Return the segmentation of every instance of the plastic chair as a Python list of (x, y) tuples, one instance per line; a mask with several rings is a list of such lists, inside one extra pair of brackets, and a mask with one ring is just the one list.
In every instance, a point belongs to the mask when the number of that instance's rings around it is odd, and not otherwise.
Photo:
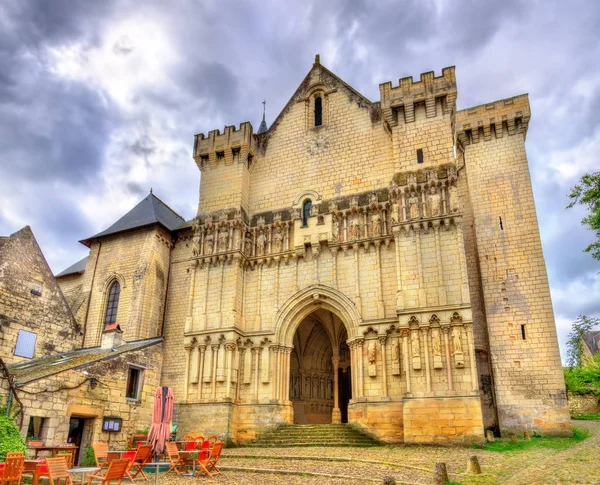
[(104, 475), (88, 475), (89, 480), (87, 485), (91, 485), (94, 479), (101, 480), (100, 484), (96, 481), (96, 485), (108, 485), (111, 482), (116, 480), (118, 485), (120, 485), (127, 471), (130, 464), (129, 460), (123, 459), (117, 460), (112, 460), (109, 465), (108, 469)]
[(50, 485), (60, 485), (62, 479), (64, 484), (65, 485), (73, 485), (72, 479), (67, 471), (68, 467), (67, 458), (63, 456), (60, 457), (48, 458), (47, 457), (46, 462), (48, 469), (48, 473), (49, 481)]
[(0, 476), (0, 485), (20, 485), (22, 479), (22, 475), (24, 467), (24, 454), (20, 452), (8, 452), (4, 463), (4, 467), (1, 471)]

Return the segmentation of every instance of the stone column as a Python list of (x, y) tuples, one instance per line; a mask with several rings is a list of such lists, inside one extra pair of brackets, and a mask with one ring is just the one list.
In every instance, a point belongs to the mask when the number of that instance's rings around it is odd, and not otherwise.
[(216, 324), (212, 326), (220, 329), (222, 320), (222, 308), (223, 290), (224, 272), (225, 262), (224, 260), (220, 262), (219, 281), (219, 286), (218, 284), (219, 292), (219, 298), (217, 299)]
[(254, 326), (254, 331), (259, 331), (262, 325), (261, 320), (261, 302), (262, 294), (261, 296), (262, 284), (262, 275), (263, 265), (260, 261), (258, 264), (257, 286), (256, 297), (256, 310)]
[(231, 398), (230, 392), (231, 390), (231, 385), (233, 366), (233, 354), (236, 347), (235, 343), (226, 343), (225, 347), (227, 355), (227, 363), (226, 386), (226, 390), (225, 394), (227, 400)]
[(291, 354), (292, 348), (286, 348), (285, 351), (286, 360), (285, 367), (285, 374), (286, 378), (285, 383), (285, 387), (284, 402), (290, 402), (290, 381), (291, 377), (290, 366)]
[(332, 424), (337, 424), (341, 423), (341, 412), (339, 406), (339, 399), (338, 378), (339, 356), (335, 354), (332, 358), (332, 362), (334, 375), (334, 382), (333, 386), (334, 394), (334, 403), (332, 413)]
[(280, 263), (280, 259), (275, 260), (275, 281), (274, 286), (275, 296), (274, 301), (275, 299), (275, 304), (274, 313), (276, 313), (279, 308), (279, 281)]
[(279, 366), (278, 379), (279, 383), (278, 396), (278, 400), (284, 401), (286, 376), (285, 365), (286, 362), (285, 347), (279, 347)]
[(360, 315), (362, 315), (362, 305), (360, 293), (360, 283), (359, 260), (359, 247), (358, 243), (353, 245), (354, 259), (355, 286), (355, 295), (354, 302), (357, 310)]
[(254, 347), (251, 349), (254, 357), (254, 369), (255, 367), (254, 376), (254, 397), (257, 403), (259, 398), (259, 359), (260, 355), (261, 347)]
[(359, 376), (358, 377), (358, 394), (359, 398), (364, 398), (364, 354), (363, 349), (364, 339), (361, 338), (356, 341), (357, 356), (358, 372)]
[(421, 228), (417, 226), (414, 230), (415, 234), (416, 249), (417, 269), (419, 286), (418, 293), (418, 305), (421, 307), (427, 307), (426, 296), (426, 292), (424, 282), (423, 273), (421, 239)]
[(214, 344), (211, 346), (212, 350), (212, 400), (216, 400), (216, 394), (217, 372), (217, 363), (219, 351), (220, 344)]
[(355, 355), (356, 353), (355, 346), (356, 348), (355, 341), (350, 341), (348, 344), (350, 351), (351, 378), (351, 386), (352, 400), (355, 401), (357, 400), (357, 388), (356, 384), (357, 374), (357, 367), (355, 362), (356, 360)]
[(279, 364), (278, 347), (274, 346), (269, 348), (272, 353), (271, 364), (272, 362), (272, 377), (271, 381), (272, 389), (272, 397), (273, 401), (277, 401), (279, 393), (278, 364)]
[(199, 350), (199, 374), (198, 387), (198, 391), (197, 395), (198, 401), (201, 401), (202, 397), (203, 378), (204, 374), (205, 356), (206, 345), (202, 344), (198, 346)]
[(382, 400), (390, 400), (388, 393), (387, 365), (386, 346), (387, 337), (380, 337), (379, 339), (381, 350), (382, 369), (383, 391)]
[(202, 311), (200, 329), (205, 331), (208, 327), (208, 323), (207, 319), (208, 311), (207, 312), (208, 306), (209, 285), (210, 271), (210, 266), (211, 266), (210, 262), (205, 263), (204, 286), (204, 293), (205, 291), (204, 299), (204, 303)]
[(377, 310), (378, 318), (385, 318), (385, 309), (383, 299), (383, 284), (381, 270), (381, 242), (378, 240), (374, 242), (375, 249), (375, 253), (377, 280), (377, 287), (378, 295)]
[(436, 255), (436, 259), (438, 274), (438, 299), (439, 305), (447, 305), (447, 296), (444, 278), (443, 266), (441, 253), (440, 232), (440, 221), (438, 220), (433, 221), (434, 227), (435, 247)]
[(347, 214), (345, 211), (343, 214), (343, 241), (346, 242), (348, 241), (348, 229), (347, 227), (348, 223), (347, 218)]
[(318, 243), (316, 244), (318, 245), (313, 245), (311, 248), (312, 252), (313, 266), (315, 275), (314, 280), (316, 284), (320, 284), (319, 275), (318, 261), (319, 259), (320, 249)]
[(452, 373), (451, 354), (449, 342), (449, 338), (450, 326), (444, 324), (441, 328), (443, 334), (445, 350), (446, 362), (447, 373), (448, 389), (449, 393), (453, 393), (453, 380)]
[(400, 241), (401, 233), (399, 229), (398, 231), (394, 233), (394, 239), (396, 262), (397, 288), (396, 299), (396, 310), (403, 310), (404, 306), (402, 284), (402, 275), (401, 260)]
[(476, 364), (475, 357), (473, 336), (472, 329), (472, 324), (466, 322), (465, 326), (468, 350), (470, 362), (471, 382), (471, 388), (473, 392), (478, 392), (478, 381), (476, 369)]
[(425, 364), (426, 384), (426, 390), (427, 394), (431, 394), (431, 375), (429, 353), (429, 347), (428, 343), (429, 339), (429, 327), (422, 327), (421, 331), (423, 338), (423, 343)]
[(338, 287), (337, 276), (337, 257), (338, 247), (332, 247), (334, 248), (330, 248), (330, 250), (332, 258), (332, 284), (333, 288), (337, 288)]
[(185, 324), (185, 334), (193, 330), (193, 303), (195, 291), (195, 285), (198, 262), (196, 259), (190, 269), (191, 273), (190, 280), (190, 286), (188, 300), (188, 306), (186, 319)]
[(184, 402), (188, 401), (189, 376), (190, 364), (191, 352), (194, 346), (190, 343), (185, 345), (184, 348), (186, 353), (186, 357), (184, 373)]
[(404, 356), (404, 365), (406, 376), (406, 394), (410, 396), (411, 394), (410, 366), (409, 347), (408, 342), (410, 331), (407, 327), (401, 330), (402, 346), (402, 352)]
[(190, 383), (194, 384), (198, 384), (199, 362), (199, 347), (194, 346), (191, 352), (191, 368)]
[(462, 220), (456, 216), (454, 220), (456, 228), (456, 239), (458, 251), (458, 258), (460, 266), (461, 284), (461, 289), (462, 303), (470, 303), (470, 296), (467, 278), (466, 265), (466, 260), (464, 244), (464, 240), (462, 228)]

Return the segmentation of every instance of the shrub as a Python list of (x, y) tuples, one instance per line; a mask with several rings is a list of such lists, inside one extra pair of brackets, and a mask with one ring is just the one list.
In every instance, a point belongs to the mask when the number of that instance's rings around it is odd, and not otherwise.
[(600, 395), (600, 354), (598, 354), (590, 359), (586, 359), (584, 366), (573, 367), (564, 369), (565, 381), (567, 390), (572, 392), (585, 394), (590, 393)]
[(24, 441), (19, 430), (15, 424), (12, 418), (4, 416), (0, 416), (0, 461), (5, 461), (7, 452), (21, 452), (25, 453), (27, 449)]
[(83, 456), (80, 462), (80, 466), (88, 467), (91, 466), (95, 466), (96, 464), (94, 451), (92, 447), (93, 446), (86, 446), (83, 450)]

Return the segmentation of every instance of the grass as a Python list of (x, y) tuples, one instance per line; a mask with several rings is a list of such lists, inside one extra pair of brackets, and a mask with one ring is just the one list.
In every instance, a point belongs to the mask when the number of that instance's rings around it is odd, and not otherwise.
[(492, 443), (486, 443), (485, 449), (489, 451), (502, 452), (523, 451), (533, 448), (563, 450), (585, 439), (589, 436), (589, 429), (573, 427), (573, 437), (543, 437), (533, 436), (530, 440), (526, 441), (519, 437), (518, 443), (513, 443), (508, 439), (497, 439)]
[(589, 420), (600, 421), (600, 413), (596, 413), (598, 414), (580, 414), (572, 416), (572, 419), (579, 420)]

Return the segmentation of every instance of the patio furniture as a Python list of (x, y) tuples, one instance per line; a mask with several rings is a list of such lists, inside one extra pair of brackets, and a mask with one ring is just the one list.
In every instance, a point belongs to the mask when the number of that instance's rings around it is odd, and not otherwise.
[(101, 470), (109, 466), (108, 459), (108, 446), (106, 443), (98, 442), (92, 445), (94, 453), (96, 464)]
[(114, 481), (117, 481), (117, 485), (120, 485), (124, 477), (127, 472), (130, 465), (129, 460), (115, 460), (111, 461), (105, 474), (88, 475), (89, 478), (88, 485), (91, 485), (94, 479), (101, 480), (100, 484), (96, 483), (96, 485), (102, 485), (107, 485)]
[(197, 476), (202, 476), (200, 475), (207, 474), (210, 478), (214, 478), (212, 472), (219, 475), (223, 473), (217, 468), (217, 466), (224, 444), (223, 442), (217, 441), (213, 446), (210, 452), (209, 456), (203, 459), (198, 458), (198, 465), (201, 466)]
[(75, 451), (73, 450), (62, 450), (57, 452), (55, 456), (59, 457), (63, 457), (64, 456), (67, 462), (67, 464), (68, 468), (72, 468), (74, 463), (74, 459)]
[[(141, 445), (137, 448), (136, 453), (134, 459), (130, 463), (129, 467), (127, 471), (127, 475), (132, 482), (137, 476), (141, 474), (143, 479), (147, 481), (148, 478), (143, 471), (143, 467), (151, 460), (152, 456), (152, 445), (148, 444), (149, 445)], [(132, 471), (136, 471), (132, 476)]]
[(72, 468), (66, 470), (70, 474), (81, 474), (81, 485), (84, 485), (85, 481), (85, 475), (88, 474), (92, 474), (97, 472), (100, 471), (100, 467), (76, 467)]
[(48, 469), (48, 473), (49, 481), (50, 485), (60, 485), (62, 480), (64, 485), (73, 485), (70, 475), (67, 471), (68, 468), (67, 463), (67, 459), (64, 457), (54, 457), (52, 458), (47, 458), (46, 462)]
[(169, 469), (166, 474), (173, 473), (180, 475), (183, 471), (183, 473), (187, 473), (186, 460), (181, 456), (176, 444), (175, 443), (167, 442), (166, 445), (166, 452), (171, 465)]
[(159, 470), (161, 466), (168, 466), (171, 464), (168, 462), (150, 462), (146, 463), (146, 466), (154, 466), (156, 467), (155, 476), (155, 485), (158, 485), (159, 481)]
[(20, 452), (8, 452), (4, 464), (4, 466), (0, 472), (0, 485), (20, 485), (22, 479), (22, 475), (24, 467), (24, 454)]
[(47, 451), (51, 453), (51, 457), (55, 457), (58, 452), (63, 451), (70, 451), (74, 452), (79, 448), (74, 445), (52, 445), (48, 446), (44, 446), (34, 447), (30, 449), (35, 450), (34, 456), (37, 460), (40, 451)]
[(24, 459), (24, 465), (23, 474), (32, 474), (32, 485), (38, 485), (39, 479), (42, 476), (47, 476), (47, 466), (45, 463), (45, 459)]

